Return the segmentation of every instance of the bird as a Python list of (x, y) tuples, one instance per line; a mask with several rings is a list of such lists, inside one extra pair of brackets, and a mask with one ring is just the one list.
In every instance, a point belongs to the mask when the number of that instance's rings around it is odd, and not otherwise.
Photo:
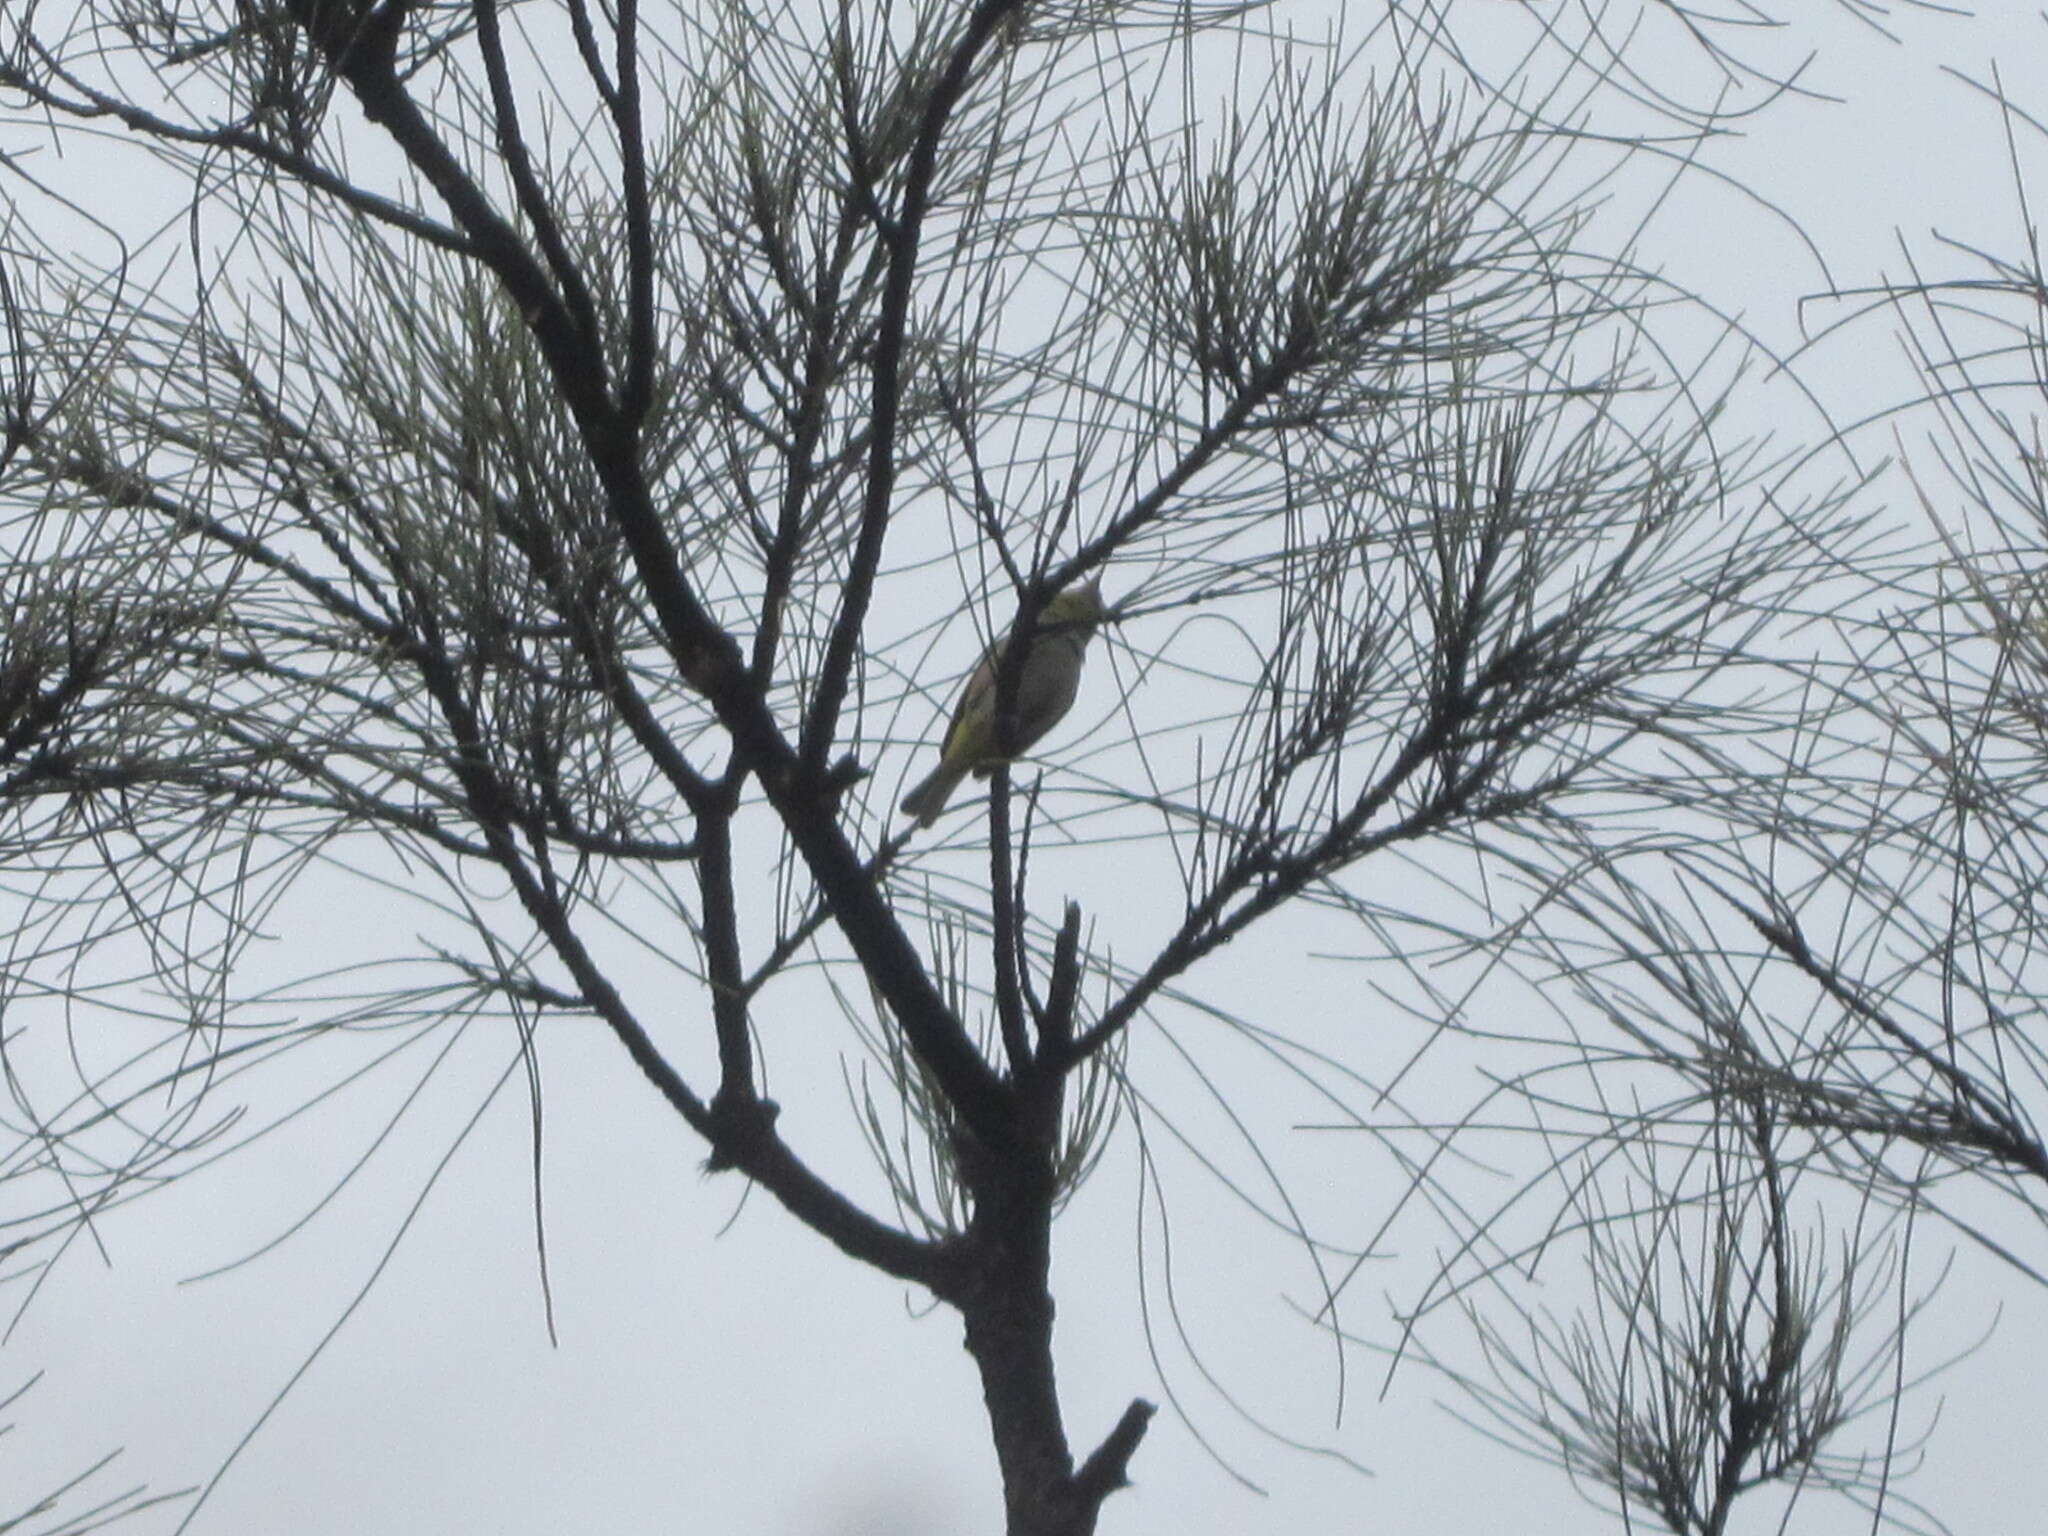
[(996, 709), (997, 677), (1016, 631), (990, 646), (963, 689), (942, 742), (938, 765), (902, 800), (901, 809), (922, 827), (932, 826), (961, 782), (971, 773), (985, 779), (1000, 764), (1024, 753), (1067, 714), (1075, 699), (1087, 646), (1106, 615), (1097, 577), (1083, 585), (1066, 587), (1049, 599), (1039, 613), (1014, 683), (1013, 735), (1004, 752)]

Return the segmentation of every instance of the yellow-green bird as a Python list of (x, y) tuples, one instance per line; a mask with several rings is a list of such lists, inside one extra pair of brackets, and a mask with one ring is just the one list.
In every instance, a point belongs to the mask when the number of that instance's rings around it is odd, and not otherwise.
[(958, 786), (970, 773), (985, 778), (1008, 756), (1023, 754), (1065, 716), (1075, 700), (1087, 646), (1106, 613), (1097, 580), (1062, 590), (1049, 599), (1039, 614), (1015, 683), (1013, 753), (1001, 752), (996, 714), (996, 677), (1011, 641), (1008, 635), (990, 647), (964, 687), (944, 738), (937, 767), (904, 798), (900, 809), (926, 828), (935, 822)]

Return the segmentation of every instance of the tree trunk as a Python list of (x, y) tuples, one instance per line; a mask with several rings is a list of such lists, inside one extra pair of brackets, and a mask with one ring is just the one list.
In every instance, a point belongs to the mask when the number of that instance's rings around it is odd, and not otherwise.
[(979, 1371), (1004, 1487), (1007, 1536), (1093, 1536), (1103, 1499), (1127, 1483), (1126, 1468), (1153, 1411), (1152, 1404), (1135, 1399), (1100, 1447), (1076, 1471), (1060, 1411), (1052, 1352), (1054, 1305), (1049, 1286), (1051, 1210), (1050, 1177), (998, 1184), (992, 1200), (983, 1198), (968, 1242), (979, 1250), (976, 1282), (954, 1299), (965, 1320), (965, 1345)]
[(1053, 1304), (1043, 1287), (1018, 1295), (1005, 1287), (977, 1301), (966, 1313), (966, 1347), (978, 1366), (1004, 1487), (1007, 1536), (1092, 1536), (1099, 1498), (1083, 1509), (1075, 1501), (1072, 1458), (1060, 1414), (1051, 1351)]

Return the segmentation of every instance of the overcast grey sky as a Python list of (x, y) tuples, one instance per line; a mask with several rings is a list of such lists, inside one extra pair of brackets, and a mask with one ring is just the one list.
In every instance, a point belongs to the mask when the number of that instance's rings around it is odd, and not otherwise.
[[(540, 1049), (548, 1081), (543, 1186), (558, 1346), (549, 1345), (536, 1270), (527, 1099), (507, 1040), (483, 1026), (463, 1037), (369, 1164), (314, 1221), (272, 1251), (201, 1280), (290, 1229), (364, 1153), (443, 1037), (240, 1156), (120, 1212), (70, 1251), (0, 1351), (0, 1388), (45, 1370), (0, 1447), (0, 1510), (109, 1447), (127, 1448), (110, 1482), (205, 1483), (287, 1385), (290, 1392), (229, 1468), (191, 1529), (199, 1533), (692, 1532), (753, 1536), (950, 1536), (999, 1528), (998, 1482), (975, 1379), (954, 1316), (832, 1252), (765, 1199), (700, 1174), (698, 1147), (598, 1029), (551, 1025)], [(1143, 1318), (1192, 1425), (1166, 1406), (1135, 1461), (1136, 1489), (1105, 1506), (1106, 1533), (1579, 1532), (1620, 1527), (1588, 1511), (1561, 1474), (1483, 1442), (1437, 1406), (1445, 1390), (1423, 1370), (1352, 1353), (1341, 1394), (1332, 1346), (1298, 1315), (1317, 1295), (1302, 1257), (1165, 1144), (1171, 1227), (1161, 1228), (1128, 1127), (1058, 1229), (1059, 1362), (1075, 1442), (1094, 1444), (1131, 1396), (1163, 1392)], [(2039, 18), (1895, 16), (1903, 46), (1830, 12), (1803, 34), (1819, 53), (1811, 80), (1841, 102), (1782, 101), (1700, 160), (1798, 219), (1844, 287), (1903, 272), (1897, 232), (2014, 246), (2018, 230), (1995, 115), (1940, 66), (2038, 79), (2048, 40)], [(1906, 1429), (1940, 1418), (1911, 1492), (1964, 1533), (2030, 1531), (2048, 1502), (2048, 1392), (2041, 1383), (2048, 1297), (1966, 1249), (1914, 1352), (1929, 1363), (2004, 1318), (1993, 1343), (1907, 1402)], [(1794, 301), (1826, 281), (1782, 222), (1703, 171), (1685, 176), (1643, 233), (1639, 255), (1782, 347), (1797, 338)], [(1363, 1039), (1371, 1005), (1359, 967), (1317, 956), (1358, 946), (1318, 919), (1238, 947), (1224, 990), (1385, 1071), (1413, 1050), (1414, 1038)], [(1241, 1064), (1267, 1148), (1316, 1212), (1362, 1240), (1385, 1212), (1387, 1167), (1365, 1141), (1299, 1130), (1301, 1098), (1272, 1091), (1251, 1054), (1218, 1037), (1205, 1060)], [(1900, 396), (1911, 381), (1880, 326), (1815, 353), (1807, 379), (1841, 420)], [(1346, 1297), (1345, 1326), (1387, 1341), (1390, 1303), (1416, 1294), (1437, 1233), (1400, 1228)], [(372, 955), (402, 914), (328, 908), (317, 884), (278, 913), (275, 944)], [(835, 1052), (793, 1053), (777, 1098), (842, 1106)], [(821, 1168), (860, 1169), (866, 1157), (847, 1114), (804, 1123), (800, 1143)], [(280, 1110), (324, 1079), (318, 1048), (269, 1073), (250, 1113)], [(1138, 1037), (1132, 1057), (1163, 1097), (1192, 1091), (1163, 1042)], [(1794, 1521), (1803, 1536), (1865, 1529), (1867, 1516), (1815, 1495)], [(1201, 1381), (1175, 1332), (1182, 1326), (1257, 1426)], [(1078, 877), (1083, 904), (1129, 900), (1112, 867)], [(1521, 7), (1463, 0), (1506, 33), (1536, 24)], [(420, 1188), (501, 1078), (506, 1080), (413, 1214)], [(1914, 1261), (1932, 1277), (1950, 1241), (1930, 1228)], [(1177, 1317), (1166, 1311), (1161, 1243), (1170, 1232)], [(1765, 1530), (1779, 1506), (1760, 1496), (1749, 1529)], [(167, 1531), (176, 1521), (152, 1512), (132, 1528)], [(1100, 655), (1087, 688), (1114, 686)]]

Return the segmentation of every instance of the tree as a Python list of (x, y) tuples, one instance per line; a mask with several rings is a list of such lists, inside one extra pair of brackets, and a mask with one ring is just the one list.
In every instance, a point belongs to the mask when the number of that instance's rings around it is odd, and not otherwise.
[[(35, 869), (7, 979), (24, 1159), (54, 1192), (15, 1228), (20, 1253), (238, 1144), (227, 1084), (308, 1044), (490, 1024), (518, 1049), (539, 1125), (542, 1041), (569, 1020), (597, 1020), (702, 1145), (706, 1169), (750, 1181), (826, 1242), (960, 1315), (1018, 1536), (1092, 1532), (1154, 1411), (1142, 1397), (1074, 1449), (1053, 1370), (1054, 1220), (1143, 1088), (1122, 1061), (1131, 1032), (1199, 1009), (1219, 950), (1313, 907), (1354, 919), (1414, 978), (1443, 944), (1517, 925), (1502, 908), (1381, 895), (1386, 867), (1534, 868), (1578, 861), (1617, 802), (1685, 814), (1697, 793), (1659, 765), (1662, 742), (1750, 728), (1712, 681), (1846, 527), (1838, 488), (1803, 495), (1779, 462), (1714, 432), (1714, 382), (1645, 344), (1663, 290), (1622, 263), (1576, 253), (1586, 216), (1557, 182), (1583, 141), (1504, 99), (1449, 95), (1424, 39), (1384, 78), (1370, 49), (1264, 37), (1246, 7), (968, 6), (615, 10), (320, 0), (219, 8), (95, 1), (0, 19), (0, 80), (66, 152), (139, 153), (177, 193), (152, 234), (16, 155), (5, 298), (12, 343), (0, 741), (10, 860)], [(918, 836), (892, 810), (933, 749), (931, 721), (992, 636), (1027, 632), (1055, 593), (1100, 576), (1113, 603), (1113, 672), (1032, 773), (998, 768), (983, 802)], [(878, 1067), (855, 1094), (886, 1177), (823, 1167), (801, 1149), (818, 1106), (768, 1096), (769, 1059), (823, 1048), (787, 1027), (835, 1008)], [(338, 983), (328, 952), (277, 982), (260, 934), (365, 891), (411, 903), (419, 950)], [(1088, 909), (1065, 894), (1111, 844), (1133, 880), (1176, 893), (1165, 912)]]
[[(1564, 1190), (1565, 1215), (1549, 1227), (1584, 1242), (1597, 1294), (1589, 1313), (1562, 1325), (1523, 1308), (1522, 1329), (1497, 1327), (1463, 1294), (1508, 1265), (1465, 1255), (1439, 1286), (1477, 1322), (1487, 1369), (1446, 1368), (1493, 1427), (1594, 1489), (1679, 1531), (1722, 1532), (1733, 1500), (1769, 1480), (1842, 1488), (1898, 1524), (1940, 1525), (1893, 1486), (1925, 1442), (1890, 1433), (1881, 1459), (1831, 1458), (1819, 1443), (1853, 1417), (1895, 1413), (1907, 1331), (1938, 1283), (1908, 1281), (1905, 1251), (1947, 1233), (2030, 1281), (2042, 1280), (2043, 1078), (2040, 1038), (2041, 557), (2048, 520), (2037, 439), (2045, 360), (2039, 246), (2028, 226), (2002, 248), (1951, 237), (1903, 243), (1906, 279), (1831, 292), (1827, 334), (1897, 341), (1920, 377), (1922, 391), (1842, 430), (1841, 443), (1884, 442), (1915, 515), (1906, 540), (1851, 541), (1834, 550), (1835, 574), (1785, 616), (1806, 621), (1805, 645), (1773, 644), (1732, 668), (1799, 695), (1794, 711), (1756, 714), (1739, 752), (1688, 742), (1714, 790), (1695, 805), (1707, 826), (1665, 825), (1631, 845), (1590, 839), (1574, 869), (1530, 871), (1547, 905), (1505, 943), (1565, 1020), (1555, 1057), (1496, 1090), (1536, 1108), (1548, 1139), (1543, 1171), (1515, 1193)], [(2043, 129), (1995, 66), (1962, 82), (1994, 107), (2015, 210), (2029, 209)], [(1786, 1196), (1802, 1182), (1847, 1223), (1801, 1241)], [(1500, 1237), (1489, 1209), (1468, 1217), (1469, 1237)]]

